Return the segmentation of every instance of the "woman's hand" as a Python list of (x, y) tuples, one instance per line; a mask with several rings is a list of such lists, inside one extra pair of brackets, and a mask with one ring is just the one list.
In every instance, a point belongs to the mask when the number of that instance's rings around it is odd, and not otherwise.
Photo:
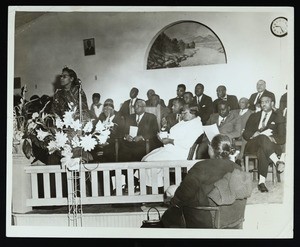
[(146, 139), (142, 138), (144, 137), (140, 135), (133, 138), (134, 143), (135, 142), (143, 141)]

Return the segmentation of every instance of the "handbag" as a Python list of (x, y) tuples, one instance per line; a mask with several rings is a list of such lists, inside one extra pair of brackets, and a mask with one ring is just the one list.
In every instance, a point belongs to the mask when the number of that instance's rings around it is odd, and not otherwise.
[[(147, 213), (147, 220), (143, 220), (142, 223), (141, 229), (142, 228), (161, 228), (163, 227), (161, 223), (161, 220), (159, 211), (154, 207), (150, 207)], [(150, 210), (153, 209), (157, 211), (158, 215), (158, 219), (150, 219), (149, 214)]]

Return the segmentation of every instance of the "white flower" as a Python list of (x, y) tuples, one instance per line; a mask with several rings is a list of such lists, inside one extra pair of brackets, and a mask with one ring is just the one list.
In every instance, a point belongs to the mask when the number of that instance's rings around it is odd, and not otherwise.
[(72, 126), (71, 125), (74, 120), (73, 117), (73, 112), (71, 111), (66, 111), (64, 115), (63, 116), (63, 120), (66, 127)]
[(95, 130), (98, 132), (100, 132), (104, 130), (105, 129), (105, 125), (100, 121), (97, 121), (99, 122), (96, 124)]
[(63, 128), (64, 124), (64, 122), (58, 117), (57, 117), (55, 122), (57, 123), (55, 123), (57, 128)]
[(40, 115), (36, 112), (34, 112), (32, 115), (32, 119), (35, 119)]
[(98, 140), (99, 140), (99, 144), (102, 144), (106, 143), (107, 140), (110, 134), (110, 131), (109, 130), (105, 130), (101, 132), (100, 136), (97, 136)]
[(60, 131), (56, 133), (55, 137), (57, 146), (60, 147), (66, 146), (65, 145), (68, 139), (67, 136), (68, 135)]
[(37, 138), (41, 141), (43, 141), (46, 136), (51, 135), (49, 132), (42, 131), (41, 129), (38, 129), (36, 130), (37, 134)]
[(70, 127), (74, 129), (76, 132), (76, 130), (80, 130), (82, 125), (79, 120), (78, 118), (76, 121), (72, 121), (70, 125)]
[(49, 153), (50, 154), (51, 154), (55, 152), (58, 148), (55, 141), (53, 140), (51, 140), (48, 144), (47, 149), (48, 147)]
[(72, 140), (71, 142), (73, 147), (76, 148), (76, 147), (80, 147), (80, 141), (78, 137), (79, 136), (75, 136)]
[(92, 131), (93, 127), (92, 121), (88, 121), (90, 122), (87, 122), (83, 129), (84, 132), (87, 133)]
[(97, 143), (97, 141), (93, 138), (91, 134), (81, 137), (81, 143), (80, 141), (81, 146), (84, 150), (85, 151), (90, 151), (94, 148)]

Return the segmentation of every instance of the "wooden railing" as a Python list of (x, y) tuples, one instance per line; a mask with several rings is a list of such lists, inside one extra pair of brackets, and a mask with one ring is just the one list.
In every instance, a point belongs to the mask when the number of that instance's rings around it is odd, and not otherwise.
[[(40, 165), (24, 167), (26, 174), (30, 175), (31, 185), (31, 197), (26, 200), (26, 205), (30, 207), (37, 206), (68, 205), (68, 195), (72, 190), (72, 179), (78, 181), (77, 192), (82, 204), (107, 204), (130, 203), (155, 202), (163, 202), (163, 193), (171, 184), (175, 184), (179, 185), (182, 180), (182, 175), (186, 173), (197, 161), (193, 160), (186, 160), (184, 161), (143, 162), (119, 163), (110, 163), (88, 164), (82, 165), (79, 172), (74, 173), (61, 168), (59, 165), (51, 166)], [(163, 169), (163, 191), (159, 191), (157, 180), (157, 173), (158, 169)], [(152, 177), (152, 192), (147, 191), (146, 180), (146, 172), (151, 171)], [(134, 173), (138, 170), (139, 178), (139, 191), (135, 191), (134, 184)], [(127, 174), (127, 190), (122, 189), (122, 174)], [(115, 177), (115, 191), (112, 191), (111, 182), (112, 173)]]

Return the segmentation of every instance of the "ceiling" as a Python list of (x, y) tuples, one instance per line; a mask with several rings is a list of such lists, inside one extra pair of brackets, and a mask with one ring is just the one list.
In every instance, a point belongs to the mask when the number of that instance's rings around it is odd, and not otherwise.
[(34, 20), (47, 13), (48, 12), (21, 12), (17, 11), (15, 17), (15, 28), (18, 28), (25, 24), (30, 22)]

